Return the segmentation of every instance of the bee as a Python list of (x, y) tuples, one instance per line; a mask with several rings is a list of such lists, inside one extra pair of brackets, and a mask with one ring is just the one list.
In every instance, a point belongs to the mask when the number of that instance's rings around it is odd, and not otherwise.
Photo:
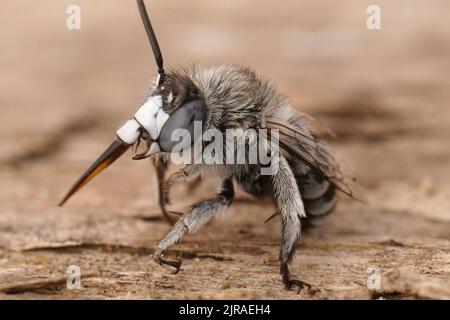
[[(247, 67), (225, 65), (210, 67), (192, 65), (165, 73), (162, 55), (143, 0), (136, 0), (158, 67), (158, 76), (155, 84), (149, 91), (142, 105), (131, 119), (119, 128), (114, 141), (77, 181), (61, 201), (61, 206), (77, 191), (126, 152), (130, 147), (145, 143), (147, 149), (134, 155), (135, 160), (150, 158), (155, 166), (157, 179), (158, 202), (163, 214), (170, 223), (174, 222), (166, 208), (170, 200), (170, 189), (174, 184), (194, 178), (215, 175), (222, 180), (216, 197), (196, 204), (182, 214), (159, 244), (153, 257), (156, 263), (173, 267), (173, 274), (180, 271), (181, 259), (169, 260), (163, 256), (167, 249), (182, 240), (183, 236), (197, 230), (217, 214), (231, 205), (235, 197), (234, 184), (245, 192), (256, 197), (273, 199), (277, 211), (267, 220), (279, 215), (282, 223), (282, 237), (280, 253), (280, 271), (283, 283), (288, 290), (295, 286), (300, 290), (312, 287), (307, 283), (292, 277), (288, 266), (292, 262), (302, 226), (315, 225), (334, 210), (338, 190), (352, 197), (352, 192), (340, 167), (324, 141), (320, 140), (311, 128), (309, 116), (297, 111), (290, 105), (289, 100), (275, 89), (270, 82), (260, 77)], [(200, 122), (203, 130), (212, 129), (224, 135), (231, 129), (265, 129), (270, 134), (277, 132), (277, 147), (269, 151), (277, 155), (277, 169), (270, 175), (261, 173), (262, 163), (225, 163), (221, 164), (189, 163), (166, 179), (165, 175), (176, 144), (172, 134), (181, 129), (193, 135), (186, 145), (191, 148), (197, 138), (193, 124)], [(206, 148), (205, 142), (200, 148)]]

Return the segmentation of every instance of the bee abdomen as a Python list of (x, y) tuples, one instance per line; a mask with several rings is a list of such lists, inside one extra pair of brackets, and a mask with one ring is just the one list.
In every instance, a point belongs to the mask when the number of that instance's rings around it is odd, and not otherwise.
[(298, 185), (300, 190), (305, 207), (307, 217), (304, 221), (306, 226), (313, 226), (319, 224), (326, 216), (332, 212), (336, 204), (336, 190), (335, 186), (319, 173), (318, 173), (312, 171), (305, 176), (297, 178)]
[(311, 200), (307, 199), (304, 199), (304, 203), (307, 216), (312, 217), (319, 217), (328, 215), (334, 208), (336, 204), (336, 190), (334, 186), (330, 185), (328, 189), (323, 196), (319, 198)]
[(330, 184), (324, 177), (324, 176), (319, 173), (313, 172), (315, 171), (311, 171), (304, 176), (297, 178), (297, 182), (303, 199), (306, 200), (312, 200), (317, 199), (321, 197), (326, 193), (330, 186)]

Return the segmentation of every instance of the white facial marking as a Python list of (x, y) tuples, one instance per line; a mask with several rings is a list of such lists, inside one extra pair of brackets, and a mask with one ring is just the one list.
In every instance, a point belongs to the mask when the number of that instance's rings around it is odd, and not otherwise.
[(149, 133), (152, 138), (155, 139), (158, 137), (158, 132), (156, 124), (156, 116), (162, 107), (162, 100), (161, 96), (151, 96), (144, 105), (141, 106), (135, 114), (135, 118)]
[[(139, 129), (141, 125), (146, 131), (147, 130), (152, 139), (156, 140), (158, 138), (162, 128), (169, 116), (166, 112), (162, 110), (162, 100), (161, 96), (152, 96), (141, 106), (135, 114), (134, 119), (129, 120), (121, 127), (116, 131), (117, 135), (123, 142), (131, 145), (135, 143), (139, 137)], [(153, 142), (150, 149), (146, 155), (150, 155), (160, 151), (159, 143)]]
[(122, 127), (118, 129), (116, 133), (119, 138), (125, 143), (130, 144), (134, 144), (137, 140), (139, 136), (139, 130), (140, 126), (138, 122), (133, 119), (128, 121), (127, 121)]

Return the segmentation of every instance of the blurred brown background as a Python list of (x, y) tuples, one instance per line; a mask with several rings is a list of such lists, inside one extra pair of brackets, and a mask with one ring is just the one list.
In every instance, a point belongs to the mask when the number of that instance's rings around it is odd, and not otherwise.
[[(283, 290), (278, 271), (279, 226), (276, 220), (266, 225), (262, 222), (273, 213), (271, 206), (250, 202), (242, 194), (227, 216), (215, 220), (196, 234), (188, 237), (171, 252), (184, 258), (182, 272), (175, 277), (154, 263), (150, 255), (169, 227), (159, 217), (153, 195), (153, 170), (148, 162), (133, 162), (126, 156), (74, 197), (62, 210), (56, 203), (80, 174), (110, 142), (116, 129), (139, 105), (155, 73), (154, 60), (134, 1), (106, 0), (99, 1), (1, 0), (0, 5), (0, 217), (0, 288), (21, 282), (65, 274), (67, 266), (74, 264), (80, 266), (82, 272), (95, 272), (97, 276), (82, 281), (83, 287), (80, 291), (53, 286), (16, 295), (0, 294), (0, 298), (285, 298), (293, 299), (326, 298), (450, 298), (450, 260), (450, 142), (450, 24), (445, 15), (450, 9), (448, 1), (264, 1), (200, 1), (150, 0), (146, 2), (167, 66), (175, 67), (188, 62), (207, 64), (245, 64), (273, 81), (281, 91), (290, 96), (296, 108), (313, 115), (337, 133), (337, 138), (329, 141), (351, 175), (356, 177), (368, 205), (363, 205), (343, 197), (336, 211), (325, 224), (303, 236), (291, 271), (320, 290), (314, 295)], [(217, 186), (206, 181), (194, 195), (182, 187), (174, 189), (179, 211)], [(366, 27), (366, 9), (371, 3), (381, 6), (381, 31), (369, 31)], [(81, 30), (68, 30), (66, 8), (70, 3), (81, 6)], [(376, 292), (366, 288), (368, 266), (377, 266), (382, 273), (382, 288)]]

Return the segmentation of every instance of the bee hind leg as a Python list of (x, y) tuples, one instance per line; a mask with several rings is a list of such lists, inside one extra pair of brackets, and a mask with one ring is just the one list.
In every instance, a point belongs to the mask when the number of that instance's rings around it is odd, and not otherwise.
[(300, 293), (305, 287), (308, 291), (311, 290), (311, 285), (301, 280), (297, 279), (291, 279), (290, 277), (290, 273), (288, 267), (288, 263), (284, 262), (282, 262), (281, 261), (280, 272), (282, 276), (283, 282), (286, 288), (286, 289), (291, 290), (295, 285), (298, 289), (298, 293)]
[(299, 288), (299, 292), (305, 288), (310, 289), (311, 285), (303, 281), (291, 278), (288, 266), (293, 260), (295, 252), (297, 240), (299, 239), (301, 231), (301, 218), (306, 217), (304, 206), (295, 178), (289, 165), (284, 157), (280, 156), (279, 163), (279, 168), (272, 178), (272, 184), (275, 203), (282, 220), (282, 240), (280, 252), (280, 273), (282, 277), (282, 281), (287, 290), (295, 286)]

